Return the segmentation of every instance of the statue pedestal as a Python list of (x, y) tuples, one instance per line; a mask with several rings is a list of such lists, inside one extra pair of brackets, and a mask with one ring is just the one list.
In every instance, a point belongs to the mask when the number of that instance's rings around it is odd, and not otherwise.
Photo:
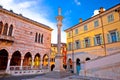
[(63, 56), (61, 54), (57, 54), (55, 58), (55, 67), (54, 71), (60, 72), (61, 71), (65, 71), (65, 69), (63, 67)]

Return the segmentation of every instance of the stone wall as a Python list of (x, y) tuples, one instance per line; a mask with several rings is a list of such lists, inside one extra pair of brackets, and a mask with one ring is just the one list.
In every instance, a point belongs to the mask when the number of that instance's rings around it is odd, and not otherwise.
[(86, 62), (85, 62), (84, 66), (85, 64), (84, 72), (83, 70), (82, 73), (83, 75), (83, 71), (84, 73), (84, 75), (89, 76), (95, 77), (106, 78), (110, 79), (119, 80), (120, 78), (120, 52), (118, 52), (107, 56), (106, 56), (96, 59)]

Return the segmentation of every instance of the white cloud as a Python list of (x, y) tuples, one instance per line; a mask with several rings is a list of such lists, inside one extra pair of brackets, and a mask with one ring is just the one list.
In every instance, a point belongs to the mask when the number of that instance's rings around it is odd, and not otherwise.
[[(24, 16), (36, 21), (40, 22), (41, 23), (49, 26), (54, 29), (52, 32), (52, 37), (51, 42), (53, 43), (57, 43), (57, 27), (56, 24), (58, 24), (51, 21), (49, 21), (46, 17), (45, 19), (45, 15), (47, 15), (47, 13), (42, 10), (40, 10), (42, 11), (38, 13), (38, 11), (33, 11), (32, 12), (31, 7), (36, 6), (38, 0), (32, 0), (34, 1), (28, 0), (23, 2), (15, 3), (15, 0), (0, 0), (0, 5), (4, 6), (2, 7), (8, 9), (8, 10), (12, 9), (14, 12), (19, 14), (20, 13)], [(65, 32), (63, 30), (61, 33), (61, 42), (66, 42)], [(41, 6), (42, 9), (42, 6), (41, 5), (38, 6), (40, 7)]]
[(23, 2), (17, 5), (21, 8), (28, 8), (32, 6), (32, 5), (36, 3), (35, 1), (28, 1), (30, 2), (27, 1), (25, 2)]
[(78, 5), (82, 4), (77, 0), (74, 0), (74, 2)]
[(93, 16), (97, 15), (98, 13), (99, 15), (99, 10), (94, 10), (94, 12)]
[[(91, 16), (94, 16), (98, 14), (99, 14), (99, 10), (94, 10), (94, 14)], [(105, 11), (105, 8), (102, 9)]]

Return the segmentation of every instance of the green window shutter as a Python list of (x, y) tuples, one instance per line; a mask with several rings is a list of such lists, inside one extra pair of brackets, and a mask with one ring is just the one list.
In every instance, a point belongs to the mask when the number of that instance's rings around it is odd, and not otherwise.
[(90, 47), (90, 39), (88, 39), (88, 44)]
[(110, 34), (107, 34), (108, 43), (110, 43)]
[(103, 44), (103, 36), (101, 34), (100, 37), (101, 44)]
[(72, 43), (74, 44), (74, 49), (76, 49), (76, 42)]
[(117, 37), (117, 41), (120, 41), (120, 32), (117, 31), (116, 33)]
[(98, 45), (96, 43), (96, 37), (93, 37), (94, 41), (94, 45)]
[(85, 48), (86, 47), (85, 42), (85, 40), (81, 41), (83, 42), (83, 47)]

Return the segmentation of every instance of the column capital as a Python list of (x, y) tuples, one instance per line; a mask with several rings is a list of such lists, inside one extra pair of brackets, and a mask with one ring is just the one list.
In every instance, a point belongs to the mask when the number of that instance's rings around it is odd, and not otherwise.
[(9, 54), (8, 59), (11, 59), (12, 57), (12, 55), (10, 55)]
[(24, 58), (24, 56), (21, 56), (21, 60), (25, 59)]

